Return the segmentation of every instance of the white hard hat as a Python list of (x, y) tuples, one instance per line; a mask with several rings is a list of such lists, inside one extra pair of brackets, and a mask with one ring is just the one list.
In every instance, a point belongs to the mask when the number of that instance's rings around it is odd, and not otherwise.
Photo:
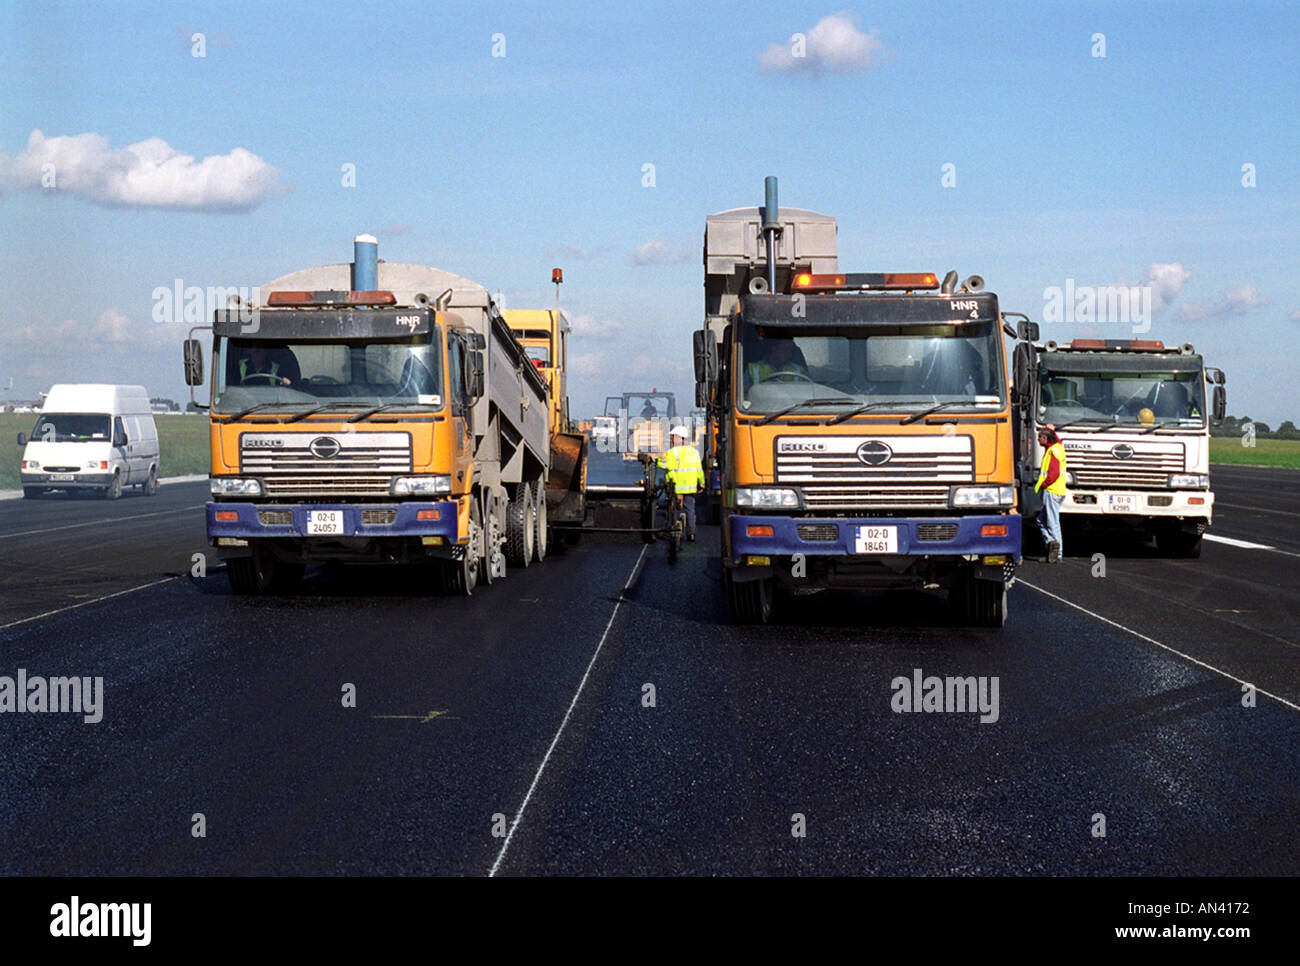
[(680, 425), (671, 429), (670, 434), (670, 438), (675, 437), (686, 439), (690, 438), (690, 434), (686, 427)]

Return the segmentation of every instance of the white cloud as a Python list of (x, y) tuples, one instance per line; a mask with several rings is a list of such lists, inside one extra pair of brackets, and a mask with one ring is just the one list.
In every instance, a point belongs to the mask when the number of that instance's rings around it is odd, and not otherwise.
[(1290, 318), (1294, 321), (1300, 321), (1300, 307), (1292, 312)]
[(600, 339), (611, 338), (623, 330), (623, 324), (612, 320), (601, 320), (592, 315), (585, 314), (574, 317), (571, 321), (571, 333), (575, 336), (594, 339)]
[(114, 151), (105, 137), (94, 133), (46, 138), (40, 130), (33, 130), (25, 150), (13, 157), (0, 155), (0, 189), (26, 189), (68, 193), (102, 205), (208, 211), (237, 211), (251, 209), (277, 187), (278, 174), (274, 167), (240, 146), (226, 154), (209, 156), (200, 161), (169, 146), (162, 138), (150, 138)]
[(1180, 313), (1183, 321), (1221, 320), (1241, 315), (1253, 309), (1268, 306), (1269, 302), (1252, 285), (1242, 284), (1220, 295), (1213, 304), (1187, 303), (1181, 307)]
[(571, 373), (576, 375), (587, 376), (599, 375), (605, 372), (607, 368), (606, 354), (599, 351), (590, 353), (578, 354), (571, 357), (569, 363)]
[(109, 308), (100, 314), (91, 332), (92, 338), (111, 343), (123, 343), (133, 341), (129, 320), (114, 308)]
[(1122, 278), (1113, 284), (1112, 287), (1132, 288), (1139, 286), (1149, 287), (1152, 293), (1151, 306), (1152, 313), (1159, 312), (1168, 306), (1178, 295), (1185, 284), (1192, 276), (1181, 263), (1150, 263), (1143, 282), (1135, 282)]
[(632, 263), (639, 266), (673, 264), (685, 262), (690, 256), (685, 252), (673, 248), (667, 241), (657, 238), (638, 245), (632, 251)]
[(769, 72), (844, 73), (864, 71), (874, 67), (885, 48), (878, 38), (875, 29), (863, 34), (857, 27), (854, 19), (844, 12), (825, 16), (801, 37), (796, 35), (786, 42), (770, 44), (759, 57), (760, 67)]

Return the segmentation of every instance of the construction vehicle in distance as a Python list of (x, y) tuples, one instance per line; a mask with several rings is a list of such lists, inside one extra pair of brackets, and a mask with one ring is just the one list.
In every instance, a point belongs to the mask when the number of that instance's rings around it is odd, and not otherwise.
[[(588, 436), (570, 421), (567, 388), (567, 338), (570, 324), (559, 308), (551, 310), (503, 310), (502, 314), (534, 366), (546, 381), (550, 402), (549, 426), (551, 463), (548, 470), (541, 528), (557, 524), (572, 543), (585, 517), (588, 451)], [(558, 283), (562, 277), (559, 269), (554, 269), (553, 278)]]
[(838, 269), (834, 220), (823, 214), (777, 207), (776, 179), (768, 178), (765, 207), (733, 210), (707, 218), (704, 243), (706, 322), (694, 338), (698, 404), (708, 407), (717, 437), (709, 455), (718, 461), (721, 493), (722, 566), (732, 617), (740, 623), (768, 622), (777, 591), (800, 593), (840, 587), (947, 589), (950, 602), (964, 623), (1002, 626), (1021, 545), (1003, 321), (995, 294), (983, 292), (983, 279), (972, 275), (959, 290), (956, 271), (939, 280), (934, 274), (843, 274)]
[[(310, 562), (430, 563), (436, 579), (429, 586), (464, 595), (506, 573), (506, 565), (524, 566), (546, 555), (544, 484), (550, 464), (547, 385), (514, 336), (484, 287), (452, 273), (424, 266), (378, 262), (376, 239), (365, 234), (354, 239), (354, 261), (296, 271), (261, 287), (264, 304), (235, 303), (213, 315), (210, 403), (211, 499), (206, 508), (208, 538), (226, 564), (232, 589), (241, 594), (273, 592), (294, 586)], [(191, 388), (204, 382), (203, 352), (192, 332), (184, 347), (186, 379)]]
[(624, 460), (637, 460), (640, 454), (659, 455), (667, 449), (668, 433), (678, 416), (674, 393), (652, 390), (648, 392), (626, 392), (619, 396), (606, 397), (604, 416), (617, 418), (620, 431), (617, 436), (619, 450)]
[[(1018, 421), (1017, 449), (1022, 510), (1027, 516), (1037, 512), (1042, 500), (1033, 490), (1043, 454), (1037, 433), (1050, 423), (1061, 438), (1066, 452), (1066, 498), (1061, 507), (1062, 527), (1122, 528), (1155, 539), (1160, 552), (1177, 557), (1199, 557), (1203, 534), (1211, 522), (1213, 505), (1209, 460), (1210, 425), (1221, 421), (1227, 408), (1224, 372), (1207, 366), (1191, 344), (1171, 348), (1156, 340), (1075, 339), (1070, 344), (1037, 344), (1037, 325), (1026, 326), (1013, 352), (1014, 396)], [(1206, 403), (1206, 386), (1212, 389), (1209, 407)]]

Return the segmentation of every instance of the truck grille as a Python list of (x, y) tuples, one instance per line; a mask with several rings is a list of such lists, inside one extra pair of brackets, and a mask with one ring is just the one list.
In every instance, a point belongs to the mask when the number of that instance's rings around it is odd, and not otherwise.
[(803, 491), (805, 507), (819, 509), (893, 508), (947, 508), (950, 484), (971, 483), (974, 477), (974, 456), (971, 436), (953, 434), (887, 435), (883, 436), (818, 436), (778, 437), (775, 443), (775, 479), (778, 484), (796, 485)]
[(412, 471), (411, 436), (406, 433), (245, 433), (240, 438), (241, 473), (262, 478), (267, 497), (333, 497), (389, 495), (393, 477)]
[(943, 523), (941, 524), (920, 524), (917, 528), (917, 536), (919, 541), (949, 541), (955, 539), (959, 527), (954, 523)]
[[(1066, 440), (1066, 468), (1074, 475), (1074, 487), (1081, 489), (1165, 489), (1169, 473), (1183, 473), (1185, 464), (1184, 446), (1182, 442), (1116, 440), (1112, 437), (1108, 439)], [(1122, 459), (1113, 454), (1117, 451), (1124, 452), (1131, 451), (1131, 455)]]

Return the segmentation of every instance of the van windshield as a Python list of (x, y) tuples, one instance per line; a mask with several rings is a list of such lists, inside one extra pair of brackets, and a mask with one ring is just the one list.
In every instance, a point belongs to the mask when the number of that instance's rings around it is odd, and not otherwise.
[(107, 441), (111, 438), (111, 420), (109, 414), (89, 413), (46, 413), (40, 417), (31, 435), (32, 441), (51, 442)]

